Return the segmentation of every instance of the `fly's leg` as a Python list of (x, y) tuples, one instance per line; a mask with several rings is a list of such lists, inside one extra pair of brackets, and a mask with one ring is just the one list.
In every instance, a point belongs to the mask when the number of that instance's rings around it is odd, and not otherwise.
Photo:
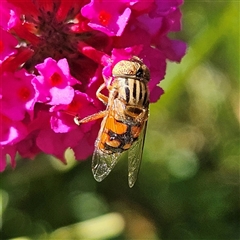
[[(78, 125), (99, 119), (104, 117), (108, 114), (108, 110), (104, 110), (86, 117), (82, 119), (79, 118), (79, 116), (75, 116), (74, 118), (74, 122)], [(106, 86), (104, 82), (98, 89), (96, 93), (97, 98), (101, 101), (106, 105), (109, 103), (109, 98), (100, 92), (106, 87)], [(111, 92), (112, 88), (110, 85), (108, 88), (109, 92), (110, 90)], [(114, 98), (110, 98), (110, 101), (112, 105), (113, 99)]]
[(101, 101), (106, 105), (107, 105), (108, 101), (108, 97), (102, 94), (101, 92), (106, 86), (104, 82), (98, 89), (96, 93), (97, 98)]
[(82, 119), (79, 119), (79, 116), (75, 116), (74, 118), (74, 122), (78, 125), (83, 124), (81, 123), (86, 123), (92, 121), (105, 117), (107, 113), (107, 110), (104, 110), (86, 117)]
[[(105, 117), (107, 113), (107, 110), (103, 111), (101, 111), (97, 113), (93, 114), (82, 119), (79, 118), (79, 116), (75, 116), (74, 118), (74, 122), (78, 125), (99, 119)], [(98, 89), (96, 93), (97, 98), (101, 101), (106, 105), (108, 102), (108, 97), (102, 94), (101, 92), (106, 86), (104, 82)]]
[(148, 109), (142, 109), (142, 111), (135, 119), (135, 121), (139, 122), (146, 121), (148, 118), (149, 113)]
[(116, 91), (114, 89), (111, 85), (107, 87), (104, 82), (98, 89), (96, 93), (97, 98), (101, 101), (106, 105), (109, 103), (109, 97), (106, 96), (101, 93), (101, 91), (105, 88), (107, 88), (109, 92), (109, 93), (113, 92), (113, 96), (117, 95), (116, 94)]

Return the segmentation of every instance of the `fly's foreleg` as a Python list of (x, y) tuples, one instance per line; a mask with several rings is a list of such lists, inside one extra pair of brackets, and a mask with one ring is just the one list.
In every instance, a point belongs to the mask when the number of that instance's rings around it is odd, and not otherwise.
[(108, 102), (108, 97), (102, 94), (101, 92), (106, 86), (104, 82), (98, 89), (96, 93), (97, 98), (101, 101), (106, 105)]

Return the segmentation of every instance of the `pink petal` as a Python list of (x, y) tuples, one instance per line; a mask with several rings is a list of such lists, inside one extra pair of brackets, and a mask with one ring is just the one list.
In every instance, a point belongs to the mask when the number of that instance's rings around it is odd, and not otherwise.
[(51, 97), (51, 101), (47, 104), (53, 105), (64, 104), (69, 104), (72, 100), (74, 96), (74, 89), (72, 87), (68, 86), (64, 87), (66, 88), (61, 89), (56, 87), (52, 87), (49, 92), (50, 92)]
[(131, 14), (131, 9), (127, 8), (127, 4), (123, 2), (116, 2), (102, 1), (92, 0), (91, 2), (83, 7), (81, 11), (82, 15), (89, 19), (90, 21), (89, 26), (94, 29), (105, 33), (110, 36), (120, 36), (122, 33), (129, 19)]
[(7, 32), (0, 28), (0, 37), (1, 35), (0, 42), (0, 60), (4, 60), (7, 56), (8, 57), (13, 54), (16, 53), (16, 49), (15, 48), (18, 43), (17, 39)]
[(31, 82), (33, 75), (29, 74), (23, 69), (21, 69), (13, 74), (11, 73), (5, 73), (1, 76), (2, 80), (2, 97), (1, 101), (2, 107), (1, 112), (13, 120), (21, 120), (25, 117), (25, 113), (28, 112), (31, 116), (36, 99), (36, 93)]

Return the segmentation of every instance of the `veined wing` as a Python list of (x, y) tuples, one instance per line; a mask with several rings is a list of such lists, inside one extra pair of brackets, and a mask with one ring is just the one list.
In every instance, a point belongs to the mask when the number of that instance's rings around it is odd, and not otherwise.
[[(92, 171), (95, 179), (99, 182), (101, 181), (110, 173), (117, 163), (121, 155), (121, 149), (118, 151), (110, 153), (103, 152), (98, 146), (101, 141), (104, 143), (107, 138), (109, 141), (110, 136), (106, 133), (109, 129), (110, 130), (114, 132), (117, 132), (117, 125), (114, 116), (115, 112), (114, 105), (109, 108), (108, 114), (103, 120), (101, 125), (101, 129), (98, 135), (98, 137), (95, 144), (95, 149), (92, 160)], [(104, 138), (103, 136), (104, 133)]]
[(147, 121), (145, 121), (141, 132), (137, 141), (133, 143), (132, 147), (129, 149), (128, 154), (128, 180), (129, 186), (131, 189), (134, 185), (137, 179), (141, 163), (144, 144), (147, 126)]
[(121, 154), (121, 153), (118, 152), (118, 153), (107, 154), (101, 151), (100, 149), (96, 148), (93, 155), (92, 162), (92, 169), (94, 177), (96, 181), (101, 182), (112, 170), (117, 163)]

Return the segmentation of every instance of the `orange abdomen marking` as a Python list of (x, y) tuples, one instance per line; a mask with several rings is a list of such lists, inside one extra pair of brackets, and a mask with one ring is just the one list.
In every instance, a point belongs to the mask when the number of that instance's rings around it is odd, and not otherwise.
[(106, 123), (105, 128), (109, 130), (111, 130), (117, 134), (122, 134), (126, 132), (128, 126), (125, 124), (116, 120), (113, 116), (110, 115), (106, 120)]
[(140, 133), (141, 129), (141, 125), (128, 125), (121, 121), (118, 121), (115, 119), (110, 115), (102, 122), (105, 122), (104, 128), (100, 137), (98, 146), (100, 150), (109, 154), (118, 152), (122, 152), (127, 150), (130, 148), (134, 141), (136, 141)]

